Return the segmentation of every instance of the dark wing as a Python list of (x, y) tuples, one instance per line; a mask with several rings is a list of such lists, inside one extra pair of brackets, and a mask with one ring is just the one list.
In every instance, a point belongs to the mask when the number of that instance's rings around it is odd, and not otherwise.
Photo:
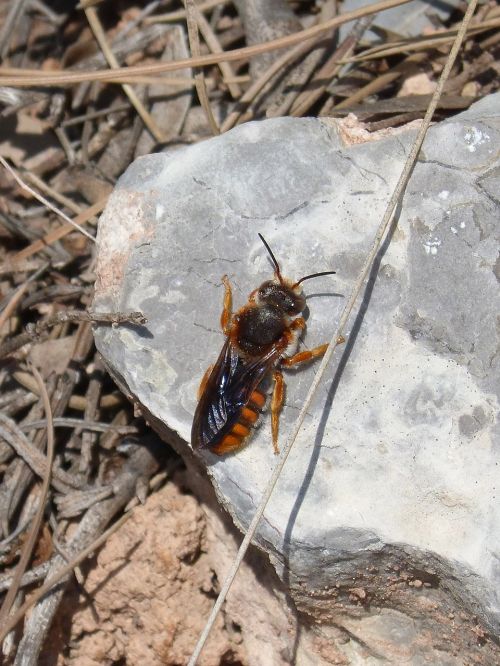
[(243, 407), (248, 404), (250, 396), (263, 379), (280, 354), (273, 350), (263, 357), (247, 359), (240, 357), (237, 351), (227, 338), (216, 363), (209, 376), (196, 409), (191, 434), (191, 441), (193, 448), (210, 448), (218, 444), (237, 422)]

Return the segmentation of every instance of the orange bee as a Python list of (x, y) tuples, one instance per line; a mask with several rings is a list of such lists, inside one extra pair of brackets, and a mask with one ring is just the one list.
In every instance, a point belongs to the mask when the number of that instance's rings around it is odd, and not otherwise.
[(225, 290), (221, 324), (226, 340), (216, 363), (208, 368), (201, 382), (198, 393), (198, 402), (192, 427), (191, 440), (193, 448), (205, 448), (219, 455), (236, 451), (243, 445), (266, 402), (266, 395), (261, 389), (261, 385), (272, 373), (274, 382), (271, 404), (272, 437), (275, 454), (279, 452), (278, 443), (279, 414), (283, 404), (285, 386), (281, 368), (295, 366), (323, 355), (329, 345), (323, 344), (313, 349), (295, 353), (300, 335), (306, 326), (304, 318), (300, 315), (306, 307), (306, 299), (302, 291), (301, 283), (308, 279), (336, 272), (328, 271), (308, 275), (295, 282), (282, 277), (278, 263), (265, 239), (258, 234), (267, 250), (275, 267), (274, 279), (266, 281), (249, 295), (248, 303), (232, 315), (232, 294), (228, 276), (222, 278)]

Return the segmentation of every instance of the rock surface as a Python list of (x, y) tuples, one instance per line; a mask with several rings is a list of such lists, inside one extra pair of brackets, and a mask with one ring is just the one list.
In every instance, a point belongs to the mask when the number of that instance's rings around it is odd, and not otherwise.
[[(374, 20), (374, 26), (396, 33), (402, 37), (408, 37), (417, 36), (436, 28), (439, 23), (447, 20), (459, 4), (457, 0), (414, 0), (409, 4), (402, 5), (378, 13)], [(371, 4), (371, 0), (346, 0), (342, 5), (341, 13), (346, 13)], [(380, 41), (380, 33), (375, 30), (370, 30), (366, 32), (376, 41)], [(348, 34), (351, 24), (341, 26), (341, 38)]]
[[(348, 336), (317, 396), (261, 523), (258, 538), (301, 610), (356, 637), (375, 660), (430, 659), (432, 663), (462, 663), (463, 654), (493, 664), (500, 656), (487, 634), (497, 634), (500, 615), (499, 585), (498, 420), (498, 261), (500, 94), (482, 100), (464, 113), (431, 128), (406, 192), (396, 231), (378, 263)], [(368, 138), (342, 121), (326, 123), (315, 119), (278, 119), (244, 125), (218, 138), (170, 153), (146, 156), (133, 163), (119, 181), (100, 222), (95, 310), (143, 310), (149, 321), (147, 328), (97, 328), (96, 343), (117, 382), (139, 405), (164, 438), (188, 442), (198, 383), (207, 365), (214, 362), (224, 339), (218, 325), (223, 293), (219, 278), (226, 272), (233, 283), (235, 307), (244, 303), (249, 292), (272, 274), (271, 264), (256, 234), (261, 231), (273, 249), (285, 275), (296, 278), (316, 270), (336, 269), (337, 275), (305, 283), (310, 313), (305, 341), (309, 348), (330, 338), (348, 294), (364, 260), (415, 133), (410, 129)], [(243, 530), (249, 524), (274, 464), (268, 417), (264, 419), (248, 446), (235, 456), (220, 458), (206, 453), (205, 461), (220, 500)], [(316, 369), (313, 365), (287, 374), (288, 392), (281, 422), (281, 442), (289, 433)]]

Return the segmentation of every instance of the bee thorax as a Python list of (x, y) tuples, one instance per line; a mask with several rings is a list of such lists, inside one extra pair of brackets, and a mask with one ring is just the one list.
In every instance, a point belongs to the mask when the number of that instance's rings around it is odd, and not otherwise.
[(237, 342), (241, 349), (250, 354), (262, 352), (262, 348), (270, 346), (277, 342), (282, 336), (287, 327), (287, 318), (280, 309), (272, 305), (260, 305), (255, 307), (247, 307), (237, 317)]

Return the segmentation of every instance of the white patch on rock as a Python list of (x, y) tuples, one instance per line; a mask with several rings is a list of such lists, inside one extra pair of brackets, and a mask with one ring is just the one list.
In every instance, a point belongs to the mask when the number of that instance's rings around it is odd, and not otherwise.
[(465, 131), (464, 138), (467, 148), (471, 152), (476, 152), (477, 147), (490, 140), (490, 136), (476, 127), (472, 126)]
[(423, 244), (426, 254), (436, 255), (438, 251), (438, 247), (441, 245), (442, 241), (437, 237), (433, 237), (424, 241)]
[(161, 296), (162, 303), (169, 304), (179, 303), (187, 300), (186, 295), (179, 290), (171, 290)]

